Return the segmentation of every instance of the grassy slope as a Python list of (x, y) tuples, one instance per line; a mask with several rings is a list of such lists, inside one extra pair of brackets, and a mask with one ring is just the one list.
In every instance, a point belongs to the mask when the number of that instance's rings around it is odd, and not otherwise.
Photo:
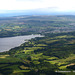
[[(29, 73), (35, 73), (35, 72), (39, 73), (39, 75), (43, 74), (41, 71), (47, 70), (48, 71), (49, 69), (51, 70), (53, 69), (54, 71), (61, 70), (59, 71), (64, 70), (71, 70), (73, 69), (68, 69), (67, 66), (75, 65), (75, 45), (74, 47), (75, 43), (75, 35), (65, 34), (61, 35), (63, 34), (57, 35), (58, 34), (54, 35), (56, 36), (50, 37), (48, 33), (48, 36), (40, 38), (33, 39), (26, 43), (21, 45), (18, 49), (18, 46), (15, 50), (15, 48), (11, 50), (4, 55), (0, 55), (0, 65), (1, 63), (0, 67), (1, 73), (4, 74), (6, 73), (8, 75), (8, 73), (12, 75), (18, 74), (22, 74), (23, 75), (27, 73), (27, 75), (29, 75)], [(46, 64), (46, 66), (44, 65), (41, 64)], [(44, 73), (45, 75), (48, 73), (46, 72), (47, 73)], [(65, 73), (66, 75), (68, 74), (66, 73)], [(71, 74), (73, 74), (72, 72)], [(6, 55), (7, 54), (9, 55)], [(51, 67), (52, 66), (54, 67)]]

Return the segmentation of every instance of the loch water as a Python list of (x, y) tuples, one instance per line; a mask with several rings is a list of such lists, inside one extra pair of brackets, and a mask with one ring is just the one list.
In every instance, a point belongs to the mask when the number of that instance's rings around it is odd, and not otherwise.
[(43, 36), (39, 34), (35, 35), (32, 34), (32, 35), (19, 36), (12, 37), (0, 38), (0, 52), (8, 51), (12, 48), (19, 46), (23, 43), (27, 41), (24, 40), (29, 40), (36, 37), (41, 37)]

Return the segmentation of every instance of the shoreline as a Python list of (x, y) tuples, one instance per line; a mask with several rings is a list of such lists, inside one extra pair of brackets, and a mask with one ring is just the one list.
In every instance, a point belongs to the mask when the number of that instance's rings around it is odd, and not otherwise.
[(27, 35), (23, 35), (11, 36), (3, 36), (1, 37), (0, 35), (0, 38), (7, 38), (14, 37), (23, 36), (34, 35), (43, 35), (41, 34), (25, 34)]
[[(16, 48), (16, 47), (20, 47), (21, 45), (27, 42), (32, 39), (32, 38), (31, 39), (26, 39), (24, 40), (24, 43), (21, 44), (19, 46), (17, 46), (5, 51), (2, 51), (0, 53), (5, 53), (9, 51), (12, 49)], [(40, 35), (40, 36), (37, 37), (44, 37), (44, 35), (41, 35), (41, 34), (31, 34), (31, 35)], [(12, 37), (3, 37), (3, 38), (12, 38)], [(13, 36), (13, 37), (19, 37), (19, 36)], [(33, 38), (33, 39), (36, 38), (37, 36)], [(25, 35), (22, 35), (22, 36), (25, 36)], [(28, 35), (26, 35), (27, 37)], [(20, 36), (21, 36), (21, 35)]]

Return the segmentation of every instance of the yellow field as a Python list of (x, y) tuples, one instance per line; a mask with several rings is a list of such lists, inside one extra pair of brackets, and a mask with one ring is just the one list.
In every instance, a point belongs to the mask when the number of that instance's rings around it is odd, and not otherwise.
[(0, 55), (0, 58), (5, 58), (10, 55)]

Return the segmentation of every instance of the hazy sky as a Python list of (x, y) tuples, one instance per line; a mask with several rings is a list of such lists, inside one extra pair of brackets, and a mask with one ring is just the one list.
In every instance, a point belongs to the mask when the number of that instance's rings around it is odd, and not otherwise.
[(26, 10), (33, 9), (37, 9), (46, 8), (44, 9), (48, 8), (46, 9), (52, 9), (58, 11), (74, 11), (75, 9), (75, 0), (0, 0), (0, 10)]

